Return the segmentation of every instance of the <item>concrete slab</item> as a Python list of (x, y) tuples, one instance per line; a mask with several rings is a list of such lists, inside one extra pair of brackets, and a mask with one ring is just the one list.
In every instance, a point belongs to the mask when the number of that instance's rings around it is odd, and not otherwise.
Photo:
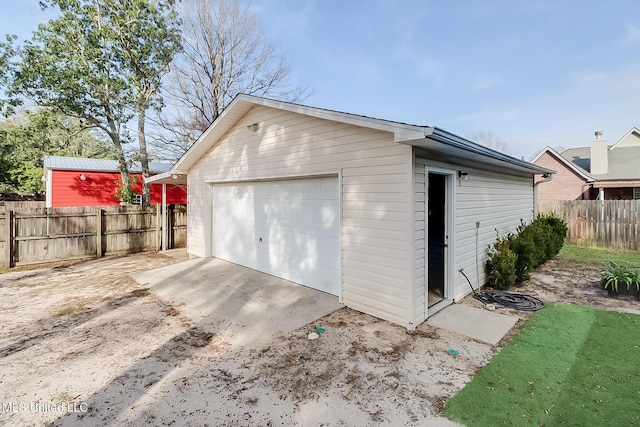
[(475, 308), (464, 304), (452, 304), (428, 319), (427, 324), (455, 332), (480, 341), (488, 343), (493, 345), (497, 344), (516, 323), (519, 318), (491, 312), (487, 310)]
[(181, 261), (185, 261), (189, 259), (189, 257), (186, 251), (186, 248), (177, 248), (175, 249), (170, 249), (163, 251), (159, 252), (162, 254)]
[(234, 345), (242, 345), (262, 343), (266, 342), (279, 333), (292, 331), (316, 320), (342, 307), (337, 297), (291, 282), (215, 258), (197, 258), (131, 276), (139, 283), (150, 286), (150, 291), (169, 303), (205, 331), (214, 333), (218, 335), (214, 341), (224, 341)]

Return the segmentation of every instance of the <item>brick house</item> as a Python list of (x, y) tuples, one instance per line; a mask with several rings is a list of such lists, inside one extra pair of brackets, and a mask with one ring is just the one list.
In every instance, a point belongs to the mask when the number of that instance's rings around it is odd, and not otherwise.
[(600, 139), (602, 132), (596, 132), (596, 138), (590, 146), (566, 149), (560, 153), (550, 147), (546, 147), (532, 160), (533, 164), (558, 171), (551, 181), (541, 183), (538, 187), (538, 200), (619, 200), (640, 199), (640, 134), (640, 130), (634, 127), (618, 141), (609, 147), (607, 140)]

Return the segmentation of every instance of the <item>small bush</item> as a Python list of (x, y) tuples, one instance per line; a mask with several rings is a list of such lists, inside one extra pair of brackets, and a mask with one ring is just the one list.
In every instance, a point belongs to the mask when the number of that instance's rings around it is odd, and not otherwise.
[(544, 247), (540, 246), (536, 235), (537, 227), (531, 227), (523, 225), (518, 227), (517, 234), (511, 235), (509, 239), (509, 246), (517, 256), (516, 265), (516, 280), (519, 282), (529, 279), (531, 270), (536, 267), (544, 252)]
[(550, 215), (544, 215), (536, 217), (536, 221), (548, 224), (551, 228), (552, 232), (549, 237), (548, 244), (547, 259), (551, 259), (559, 253), (563, 246), (567, 231), (566, 223), (560, 218)]
[[(517, 282), (528, 280), (532, 271), (541, 264), (557, 255), (563, 245), (567, 230), (566, 225), (562, 219), (550, 216), (539, 216), (529, 224), (521, 224), (517, 229), (517, 233), (508, 235), (504, 240), (499, 238), (489, 249), (488, 254), (489, 258), (486, 265), (488, 284), (499, 289), (505, 289)], [(513, 260), (513, 272), (509, 271)], [(514, 280), (509, 279), (511, 274), (515, 276)]]
[(134, 199), (135, 194), (136, 194), (131, 185), (138, 183), (138, 178), (135, 176), (129, 175), (124, 181), (120, 180), (115, 180), (116, 187), (116, 191), (114, 197), (119, 199), (120, 201), (128, 204), (132, 204)]
[(516, 282), (516, 268), (517, 256), (509, 247), (509, 242), (508, 238), (502, 239), (498, 238), (495, 244), (490, 247), (488, 254), (489, 258), (486, 265), (488, 284), (494, 288), (499, 289), (507, 289)]
[(528, 280), (532, 271), (538, 266), (549, 259), (553, 258), (559, 251), (563, 244), (566, 233), (566, 225), (563, 230), (564, 222), (558, 218), (546, 216), (539, 216), (528, 225), (522, 224), (517, 228), (517, 233), (510, 237), (510, 248), (515, 252), (518, 257), (516, 264), (516, 273), (518, 282)]

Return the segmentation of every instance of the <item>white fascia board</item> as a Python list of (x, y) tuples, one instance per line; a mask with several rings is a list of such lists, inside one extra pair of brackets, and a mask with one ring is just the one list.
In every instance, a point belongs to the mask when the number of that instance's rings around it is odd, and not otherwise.
[[(527, 162), (478, 144), (439, 128), (435, 127), (424, 128), (425, 135), (421, 140), (407, 141), (402, 142), (418, 147), (429, 148), (436, 151), (447, 151), (456, 150), (458, 156), (482, 163), (493, 164), (499, 164), (517, 171), (536, 174), (555, 174), (556, 171)], [(448, 148), (439, 148), (437, 144), (442, 144), (441, 147), (450, 147)]]
[(634, 127), (630, 130), (624, 135), (614, 144), (609, 148), (609, 150), (613, 150), (613, 149), (617, 148), (617, 145), (624, 140), (630, 135), (635, 132), (636, 133), (640, 134), (640, 129), (636, 128), (638, 127)]
[(172, 174), (171, 171), (169, 171), (164, 173), (158, 174), (145, 178), (145, 183), (151, 183), (155, 182), (160, 181), (167, 178), (171, 178)]
[[(228, 117), (232, 115), (236, 108), (242, 108), (237, 105), (242, 103), (242, 99), (239, 95), (230, 103), (220, 115), (203, 133), (186, 152), (174, 165), (172, 170), (188, 171), (211, 147), (213, 143), (228, 131), (238, 120), (228, 120)], [(243, 115), (252, 107), (245, 102)], [(213, 139), (214, 141), (209, 142), (208, 139)], [(210, 134), (214, 138), (208, 138)]]
[(172, 170), (178, 170), (187, 171), (221, 138), (254, 106), (262, 106), (291, 112), (332, 121), (394, 133), (394, 142), (400, 142), (413, 139), (424, 138), (426, 127), (412, 125), (326, 109), (257, 97), (243, 94), (239, 94), (234, 99), (214, 122), (198, 139), (182, 157), (177, 161)]
[[(169, 184), (184, 185), (186, 182), (186, 173), (171, 169), (170, 171), (164, 173), (151, 176), (145, 179), (145, 183), (160, 183)], [(174, 175), (178, 177), (177, 179), (174, 179)]]
[(168, 173), (186, 172), (216, 143), (228, 132), (256, 105), (287, 111), (308, 116), (382, 131), (391, 133), (395, 142), (418, 146), (431, 145), (429, 141), (436, 141), (459, 150), (465, 151), (474, 155), (488, 158), (510, 165), (515, 169), (525, 170), (539, 174), (550, 173), (556, 173), (554, 171), (523, 161), (479, 145), (438, 128), (412, 125), (348, 113), (257, 97), (249, 95), (240, 94), (232, 101), (218, 118), (198, 139)]
[(425, 127), (396, 122), (360, 115), (315, 107), (311, 107), (263, 98), (259, 98), (247, 95), (239, 95), (238, 98), (259, 105), (288, 111), (312, 117), (379, 130), (387, 132), (394, 133), (394, 142), (400, 142), (425, 136)]
[(549, 146), (547, 146), (539, 152), (531, 161), (531, 163), (535, 163), (545, 152), (549, 151), (554, 152), (554, 150)]

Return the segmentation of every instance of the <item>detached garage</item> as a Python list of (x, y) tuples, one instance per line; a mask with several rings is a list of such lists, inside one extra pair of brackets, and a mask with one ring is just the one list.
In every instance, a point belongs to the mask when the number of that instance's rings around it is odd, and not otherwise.
[(441, 308), (467, 295), (471, 290), (461, 271), (476, 285), (484, 283), (485, 248), (499, 235), (514, 230), (523, 221), (531, 221), (534, 211), (534, 177), (554, 172), (478, 145), (436, 127), (416, 126), (240, 94), (169, 172), (150, 178), (149, 182), (188, 182), (188, 254), (199, 257), (217, 257), (335, 295), (345, 306), (412, 328)]

